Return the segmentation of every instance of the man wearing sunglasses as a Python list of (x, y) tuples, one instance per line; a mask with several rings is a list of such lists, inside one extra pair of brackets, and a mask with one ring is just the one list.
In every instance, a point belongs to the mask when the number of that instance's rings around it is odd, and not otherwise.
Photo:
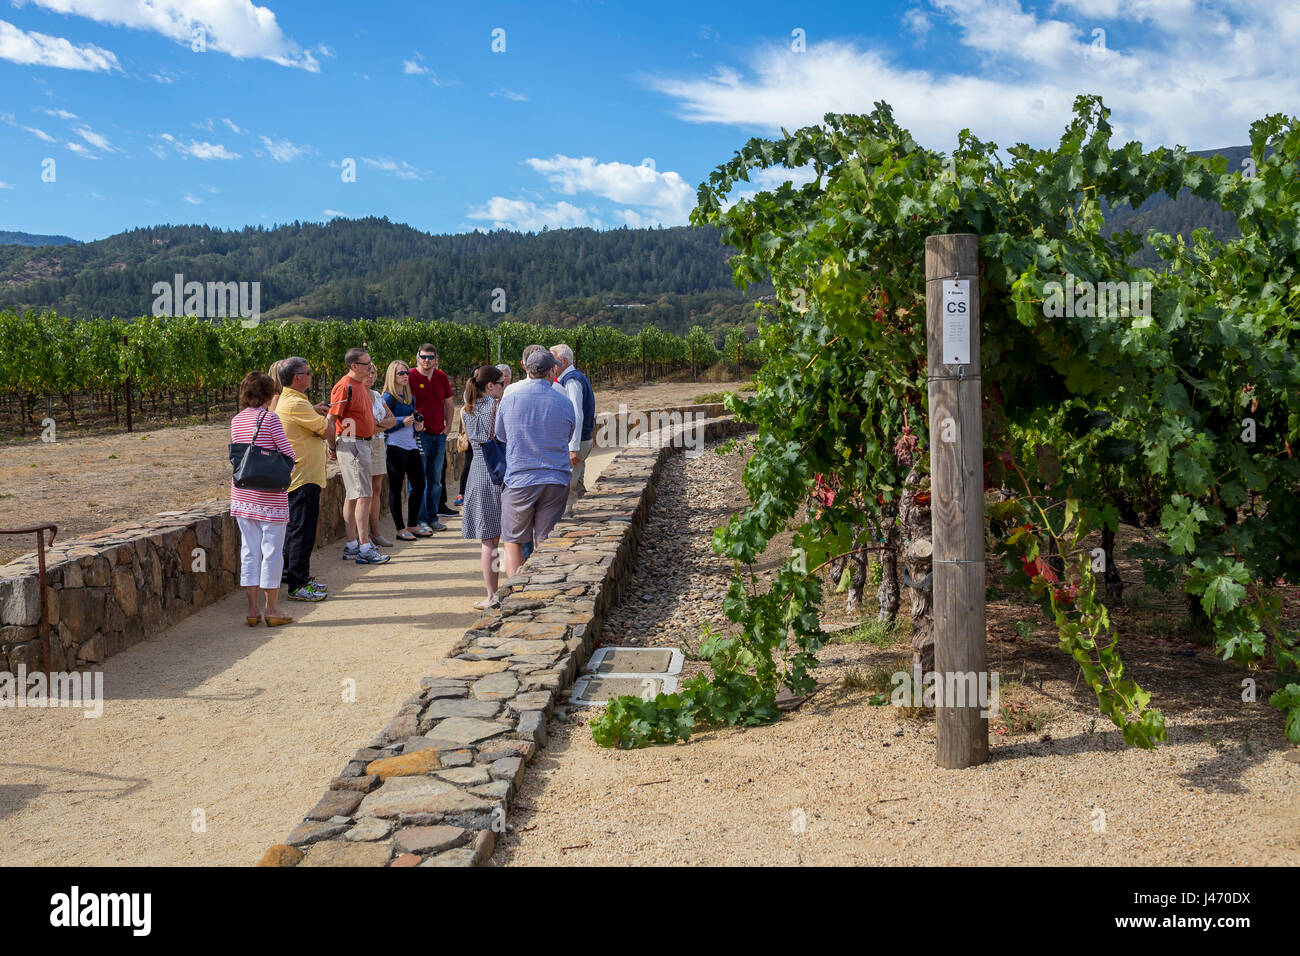
[(424, 430), (420, 434), (420, 444), (425, 472), (425, 485), (423, 502), (419, 512), (419, 531), (442, 531), (447, 527), (438, 520), (446, 455), (446, 442), (448, 427), (454, 413), (451, 385), (447, 374), (439, 369), (437, 351), (431, 343), (423, 343), (418, 350), (416, 367), (410, 371), (409, 382), (417, 411), (424, 416)]
[(349, 372), (333, 387), (330, 398), (330, 411), (335, 420), (335, 451), (345, 489), (344, 517), (347, 541), (343, 553), (343, 560), (351, 560), (358, 564), (383, 564), (391, 558), (375, 549), (370, 539), (370, 511), (373, 493), (371, 477), (371, 440), (375, 428), (372, 397), (366, 386), (372, 361), (367, 349), (358, 347), (348, 350), (343, 361)]

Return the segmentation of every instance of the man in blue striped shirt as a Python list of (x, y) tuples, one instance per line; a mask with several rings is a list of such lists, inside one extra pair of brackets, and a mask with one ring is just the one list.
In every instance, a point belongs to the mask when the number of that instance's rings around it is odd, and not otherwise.
[(505, 551), (506, 577), (513, 576), (524, 562), (523, 545), (528, 542), (542, 543), (563, 513), (567, 502), (571, 477), (569, 446), (576, 424), (573, 407), (567, 398), (552, 387), (549, 376), (558, 363), (550, 351), (538, 350), (524, 362), (529, 380), (520, 383), (502, 399), (496, 418), (496, 437), (506, 443), (506, 470), (501, 501), (501, 535)]

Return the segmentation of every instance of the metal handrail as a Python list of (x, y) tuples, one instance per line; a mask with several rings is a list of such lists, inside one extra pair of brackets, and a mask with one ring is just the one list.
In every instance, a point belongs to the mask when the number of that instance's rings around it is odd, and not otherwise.
[(37, 539), (39, 598), (39, 629), (42, 645), (46, 675), (46, 688), (52, 687), (52, 655), (46, 603), (47, 588), (45, 556), (46, 543), (43, 535), (46, 530), (50, 531), (49, 545), (53, 546), (58, 530), (57, 525), (50, 523), (25, 528), (13, 529), (0, 529), (0, 535), (36, 533)]

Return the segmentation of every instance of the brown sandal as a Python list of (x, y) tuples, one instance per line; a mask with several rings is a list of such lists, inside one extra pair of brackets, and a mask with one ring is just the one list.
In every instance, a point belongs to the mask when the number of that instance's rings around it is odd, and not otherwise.
[(262, 621), (262, 617), (260, 616), (246, 616), (247, 625), (250, 627), (257, 627)]
[(295, 620), (291, 617), (279, 617), (267, 616), (265, 619), (268, 627), (273, 627), (282, 626), (293, 622)]

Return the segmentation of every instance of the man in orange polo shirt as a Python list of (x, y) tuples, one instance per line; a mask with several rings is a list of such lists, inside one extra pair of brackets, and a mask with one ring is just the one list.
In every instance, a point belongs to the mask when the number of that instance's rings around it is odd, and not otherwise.
[(330, 413), (334, 417), (336, 436), (335, 449), (345, 489), (344, 521), (348, 540), (343, 553), (344, 560), (353, 560), (359, 564), (382, 564), (391, 559), (373, 547), (369, 537), (371, 498), (373, 491), (371, 480), (371, 438), (374, 432), (374, 424), (372, 399), (366, 384), (372, 361), (365, 348), (352, 348), (345, 354), (345, 365), (349, 372), (333, 387), (330, 398)]

